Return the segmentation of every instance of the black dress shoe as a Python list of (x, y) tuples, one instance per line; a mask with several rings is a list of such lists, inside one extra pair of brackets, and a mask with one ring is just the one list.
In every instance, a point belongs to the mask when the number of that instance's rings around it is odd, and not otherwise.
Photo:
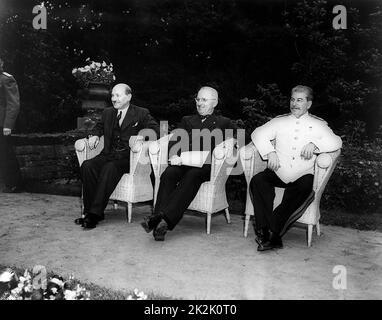
[(157, 226), (154, 230), (153, 234), (155, 241), (164, 241), (165, 237), (165, 233), (166, 234), (168, 230), (168, 226), (166, 221), (164, 220), (162, 220)]
[(91, 229), (95, 228), (98, 223), (102, 218), (100, 216), (93, 214), (89, 214), (87, 215), (86, 215), (83, 221), (82, 227), (85, 229)]
[(162, 215), (158, 214), (156, 214), (148, 217), (144, 217), (144, 220), (141, 224), (141, 225), (145, 230), (148, 234), (149, 233), (155, 228), (156, 228), (162, 219)]
[(255, 228), (256, 239), (255, 239), (256, 241), (259, 245), (268, 242), (270, 238), (270, 233), (268, 229), (266, 228), (257, 229)]
[(263, 243), (259, 243), (257, 250), (258, 251), (265, 251), (273, 249), (279, 249), (283, 248), (283, 244), (280, 236), (276, 234), (272, 233), (272, 234), (269, 240)]
[[(77, 218), (74, 220), (75, 224), (80, 225), (82, 226), (84, 222), (84, 219), (86, 218), (83, 217), (79, 218)], [(104, 220), (104, 214), (102, 214), (98, 219), (98, 221), (100, 221)], [(85, 216), (86, 217), (86, 213)]]
[(82, 226), (84, 222), (84, 218), (80, 217), (82, 218), (77, 218), (74, 220), (75, 224), (80, 225)]

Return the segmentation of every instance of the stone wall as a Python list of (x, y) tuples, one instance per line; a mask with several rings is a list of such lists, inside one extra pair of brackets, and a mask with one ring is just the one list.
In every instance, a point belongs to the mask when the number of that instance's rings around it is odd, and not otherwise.
[(39, 134), (15, 135), (13, 139), (16, 153), (24, 179), (27, 180), (41, 180), (64, 179), (72, 179), (76, 180), (79, 178), (78, 173), (78, 163), (76, 157), (74, 146), (75, 141), (79, 138), (78, 134), (68, 133), (61, 133), (57, 134)]
[(85, 133), (78, 131), (70, 131), (70, 132), (51, 134), (41, 134), (37, 133), (31, 134), (19, 134), (13, 135), (13, 142), (16, 155), (19, 162), (24, 182), (23, 186), (26, 191), (33, 192), (43, 192), (57, 194), (76, 194), (80, 193), (81, 186), (79, 178), (79, 168), (74, 146), (75, 141), (83, 137)]

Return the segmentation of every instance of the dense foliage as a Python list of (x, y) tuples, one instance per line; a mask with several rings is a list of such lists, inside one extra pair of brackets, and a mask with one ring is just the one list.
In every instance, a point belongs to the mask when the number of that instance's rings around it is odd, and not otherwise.
[[(218, 88), (220, 95), (220, 108), (226, 114), (236, 119), (248, 120), (246, 110), (241, 108), (241, 100), (247, 98), (251, 100), (260, 88), (268, 89), (277, 88), (278, 92), (270, 92), (288, 97), (290, 88), (297, 83), (312, 85), (316, 92), (314, 112), (326, 119), (337, 128), (342, 128), (349, 119), (365, 121), (368, 134), (375, 134), (382, 117), (380, 109), (382, 68), (381, 43), (381, 14), (376, 1), (347, 1), (347, 30), (335, 30), (332, 26), (334, 1), (317, 0), (309, 1), (179, 0), (143, 1), (131, 0), (106, 2), (99, 0), (89, 1), (66, 1), (52, 0), (44, 2), (48, 15), (47, 29), (35, 30), (32, 26), (32, 8), (41, 2), (3, 0), (0, 5), (0, 54), (5, 61), (6, 71), (14, 74), (20, 86), (22, 98), (22, 112), (19, 119), (18, 130), (24, 132), (42, 131), (49, 132), (75, 128), (75, 119), (81, 112), (77, 94), (78, 87), (71, 74), (73, 68), (83, 65), (88, 57), (96, 61), (113, 62), (117, 82), (126, 82), (132, 86), (136, 103), (150, 108), (157, 118), (178, 121), (183, 112), (193, 108), (192, 97), (201, 85), (210, 84)], [(274, 102), (272, 110), (253, 107), (266, 115), (277, 114), (285, 111), (288, 103), (286, 99)]]
[(335, 15), (331, 11), (338, 2), (333, 0), (257, 1), (235, 0), (185, 0), (63, 1), (57, 0), (43, 1), (48, 13), (47, 30), (35, 30), (32, 26), (32, 9), (39, 1), (18, 1), (5, 0), (0, 3), (0, 54), (5, 62), (5, 70), (16, 77), (21, 91), (22, 109), (17, 126), (18, 132), (53, 132), (73, 129), (76, 125), (76, 117), (82, 114), (77, 92), (79, 88), (72, 75), (72, 69), (83, 65), (88, 57), (96, 61), (113, 62), (117, 82), (125, 82), (132, 86), (135, 104), (150, 108), (156, 119), (167, 119), (173, 126), (183, 115), (194, 111), (193, 97), (199, 86), (209, 84), (219, 90), (219, 107), (222, 113), (235, 119), (250, 134), (254, 128), (277, 114), (288, 112), (288, 100), (291, 87), (297, 84), (307, 84), (315, 89), (315, 98), (311, 112), (324, 118), (335, 131), (343, 137), (344, 145), (341, 160), (324, 197), (328, 205), (337, 205), (354, 209), (358, 204), (374, 210), (380, 201), (381, 187), (381, 156), (378, 130), (382, 123), (381, 103), (382, 99), (382, 12), (377, 1), (350, 0), (345, 3), (347, 11), (347, 30), (335, 30), (331, 24)]

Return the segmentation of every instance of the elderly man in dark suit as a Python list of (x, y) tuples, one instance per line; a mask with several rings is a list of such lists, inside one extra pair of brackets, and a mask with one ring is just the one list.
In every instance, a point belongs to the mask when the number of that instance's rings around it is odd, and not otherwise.
[[(163, 241), (168, 230), (172, 230), (180, 221), (184, 213), (196, 195), (202, 183), (210, 179), (211, 163), (207, 160), (202, 167), (196, 167), (184, 165), (183, 166), (179, 151), (171, 156), (171, 151), (176, 141), (170, 141), (169, 146), (170, 160), (169, 158), (170, 166), (168, 166), (161, 176), (157, 199), (153, 215), (147, 218), (142, 223), (143, 228), (148, 232), (154, 230), (153, 234), (155, 241)], [(194, 129), (207, 130), (210, 132), (221, 129), (222, 139), (227, 139), (224, 134), (226, 129), (234, 130), (236, 127), (229, 118), (214, 114), (214, 110), (218, 103), (218, 92), (214, 89), (210, 87), (203, 87), (199, 90), (196, 100), (196, 106), (198, 114), (183, 117), (178, 128), (185, 130), (190, 143), (185, 143), (187, 149), (195, 151), (209, 151), (210, 155), (214, 148), (220, 141), (211, 140), (212, 135), (207, 139), (201, 139), (200, 136), (195, 136)]]
[(86, 229), (90, 229), (95, 228), (98, 222), (104, 219), (104, 211), (106, 207), (110, 196), (117, 185), (123, 174), (128, 173), (130, 166), (130, 152), (129, 141), (131, 136), (138, 135), (141, 129), (153, 129), (158, 137), (159, 135), (159, 126), (147, 109), (136, 106), (130, 103), (132, 96), (131, 88), (125, 84), (117, 84), (112, 90), (112, 99), (113, 107), (104, 109), (101, 119), (96, 125), (92, 131), (92, 135), (89, 139), (90, 146), (97, 146), (100, 136), (104, 135), (104, 147), (101, 153), (94, 158), (84, 161), (81, 167), (81, 175), (83, 183), (83, 189), (84, 209), (85, 217), (74, 220), (77, 224), (81, 224)]
[(5, 188), (2, 192), (16, 192), (20, 189), (21, 177), (19, 166), (11, 141), (11, 134), (16, 122), (20, 107), (20, 100), (18, 87), (16, 81), (13, 76), (3, 71), (3, 62), (0, 57), (0, 167), (5, 184)]

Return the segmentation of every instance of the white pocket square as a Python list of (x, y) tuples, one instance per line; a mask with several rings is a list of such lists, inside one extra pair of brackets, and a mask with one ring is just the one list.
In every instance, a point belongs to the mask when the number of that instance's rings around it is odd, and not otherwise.
[(136, 127), (138, 124), (138, 122), (137, 122), (131, 127)]

